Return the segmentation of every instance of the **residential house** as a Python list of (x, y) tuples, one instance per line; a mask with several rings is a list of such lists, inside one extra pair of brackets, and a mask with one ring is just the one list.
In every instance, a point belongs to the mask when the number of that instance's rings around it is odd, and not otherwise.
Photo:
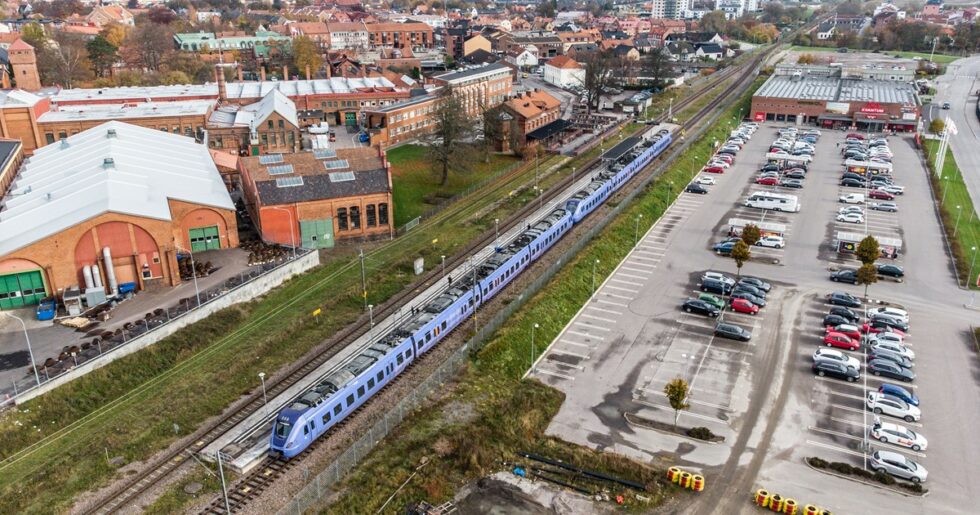
[(113, 23), (117, 23), (125, 26), (134, 27), (135, 23), (133, 14), (121, 5), (98, 5), (85, 17), (85, 21), (90, 24), (95, 26), (100, 27)]
[(519, 68), (526, 69), (538, 66), (539, 61), (535, 52), (533, 53), (526, 49), (514, 49), (507, 53), (505, 60), (513, 64)]
[(561, 88), (582, 87), (585, 81), (585, 71), (584, 67), (573, 59), (567, 56), (557, 56), (544, 64), (543, 81)]
[(561, 102), (553, 96), (543, 91), (535, 90), (520, 93), (502, 104), (502, 109), (511, 115), (514, 119), (511, 128), (511, 134), (512, 138), (522, 143), (526, 141), (527, 135), (558, 120), (561, 115)]

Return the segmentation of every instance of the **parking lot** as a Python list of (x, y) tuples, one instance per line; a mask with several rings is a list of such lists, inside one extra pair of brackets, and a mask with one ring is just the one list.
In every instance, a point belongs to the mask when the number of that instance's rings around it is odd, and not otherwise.
[[(888, 137), (895, 167), (894, 182), (905, 187), (904, 194), (896, 196), (897, 212), (876, 211), (869, 206), (885, 200), (864, 199), (861, 223), (838, 220), (841, 196), (870, 190), (840, 184), (845, 165), (839, 149), (846, 133), (823, 130), (801, 188), (756, 183), (770, 143), (777, 138), (776, 127), (764, 126), (741, 148), (732, 164), (705, 184), (708, 194), (685, 193), (612, 274), (553, 343), (531, 374), (567, 393), (566, 401), (547, 431), (564, 439), (646, 460), (661, 457), (723, 481), (691, 512), (710, 513), (722, 502), (742, 502), (758, 487), (842, 513), (875, 512), (926, 513), (961, 512), (968, 487), (980, 479), (980, 466), (957, 456), (980, 455), (980, 445), (957, 432), (980, 423), (974, 404), (980, 393), (975, 375), (979, 367), (968, 328), (976, 313), (961, 308), (969, 294), (957, 289), (943, 245), (927, 179), (910, 137)], [(862, 466), (865, 429), (875, 416), (865, 412), (864, 367), (857, 382), (816, 376), (811, 369), (814, 351), (823, 347), (826, 294), (836, 290), (862, 297), (863, 286), (831, 282), (831, 271), (860, 266), (853, 254), (837, 252), (840, 232), (901, 240), (899, 255), (878, 261), (902, 266), (907, 274), (903, 282), (882, 278), (868, 290), (869, 298), (907, 309), (915, 326), (904, 341), (916, 352), (914, 382), (903, 385), (921, 398), (922, 420), (908, 422), (882, 414), (879, 421), (902, 425), (929, 438), (929, 448), (919, 451), (873, 441), (870, 448), (899, 452), (928, 469), (929, 497), (911, 497), (817, 472), (802, 462), (808, 455)], [(741, 271), (772, 283), (763, 308), (755, 316), (724, 309), (721, 319), (752, 332), (749, 343), (714, 337), (716, 319), (678, 309), (685, 300), (700, 297), (701, 274), (709, 269), (735, 276), (735, 262), (712, 249), (732, 235), (732, 220), (773, 225), (784, 238), (782, 248), (752, 247), (752, 258)], [(624, 414), (670, 423), (674, 414), (662, 391), (665, 383), (680, 376), (691, 384), (690, 409), (680, 413), (680, 426), (703, 426), (726, 439), (720, 444), (709, 444), (628, 424)], [(759, 191), (797, 196), (800, 212), (781, 212), (744, 206), (746, 198)], [(868, 390), (898, 381), (866, 375)], [(939, 414), (957, 413), (954, 424)], [(863, 348), (850, 353), (863, 362)], [(758, 509), (745, 502), (745, 513)]]

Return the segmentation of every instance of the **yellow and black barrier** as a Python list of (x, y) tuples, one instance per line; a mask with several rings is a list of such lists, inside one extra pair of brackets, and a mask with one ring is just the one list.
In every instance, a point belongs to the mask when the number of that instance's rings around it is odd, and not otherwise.
[(706, 484), (704, 476), (688, 472), (678, 467), (669, 467), (667, 470), (667, 477), (671, 482), (679, 485), (679, 486), (699, 492), (703, 491)]
[[(778, 494), (771, 494), (768, 490), (760, 489), (755, 492), (753, 498), (753, 502), (760, 507), (769, 509), (771, 511), (788, 515), (796, 515), (801, 514), (799, 504), (795, 499), (785, 498)], [(802, 515), (832, 515), (830, 511), (811, 504), (806, 504), (802, 510)]]

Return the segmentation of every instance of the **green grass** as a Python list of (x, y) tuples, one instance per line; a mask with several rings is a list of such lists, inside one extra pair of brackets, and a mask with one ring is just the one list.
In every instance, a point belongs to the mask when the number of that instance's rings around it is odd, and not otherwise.
[[(598, 258), (600, 275), (609, 274), (633, 247), (636, 215), (643, 214), (641, 232), (659, 218), (684, 185), (692, 179), (716, 139), (725, 136), (727, 124), (717, 123), (635, 199), (636, 200), (497, 331), (461, 374), (454, 388), (436, 403), (421, 408), (368, 456), (345, 480), (340, 498), (321, 513), (374, 513), (425, 458), (436, 460), (395, 495), (389, 507), (423, 499), (437, 504), (450, 498), (458, 487), (486, 474), (505, 469), (500, 462), (520, 461), (515, 452), (525, 450), (642, 482), (648, 486), (649, 503), (638, 500), (629, 492), (612, 491), (611, 495), (624, 493), (633, 510), (650, 511), (679, 490), (663, 484), (660, 466), (638, 463), (611, 453), (595, 451), (543, 435), (563, 400), (563, 394), (534, 380), (520, 380), (532, 361), (530, 337), (531, 326), (537, 323), (535, 352), (540, 355), (546, 343), (556, 337), (591, 294), (592, 264)], [(751, 93), (742, 97), (720, 120), (737, 114), (738, 109), (747, 109)], [(460, 421), (456, 415), (462, 406), (470, 406), (475, 412), (474, 418)], [(752, 91), (762, 83), (757, 80)]]
[[(882, 49), (878, 54), (885, 56), (890, 56), (899, 55), (905, 58), (913, 58), (918, 57), (924, 60), (929, 60), (930, 56), (929, 52), (896, 51), (892, 50), (886, 51)], [(838, 49), (835, 47), (825, 47), (803, 46), (794, 45), (789, 49), (796, 52), (832, 52), (836, 53)], [(933, 61), (939, 64), (947, 64), (952, 62), (961, 58), (961, 56), (957, 56), (937, 53), (932, 56)], [(856, 53), (872, 53), (872, 52), (859, 49), (849, 49), (847, 54)]]
[(392, 168), (393, 198), (395, 214), (395, 226), (399, 227), (419, 216), (429, 209), (477, 184), (485, 181), (488, 177), (520, 162), (519, 158), (512, 155), (491, 154), (490, 163), (484, 162), (482, 155), (476, 156), (465, 173), (451, 172), (446, 185), (439, 185), (439, 179), (433, 170), (424, 146), (412, 144), (399, 147), (389, 151), (387, 156)]
[(979, 271), (975, 265), (971, 278), (967, 279), (975, 254), (971, 249), (975, 247), (980, 250), (980, 219), (964, 182), (962, 175), (951, 150), (947, 150), (943, 169), (942, 179), (937, 178), (934, 167), (936, 154), (938, 150), (938, 140), (923, 140), (927, 152), (929, 173), (938, 201), (942, 201), (941, 216), (951, 245), (961, 285), (965, 281), (975, 289)]

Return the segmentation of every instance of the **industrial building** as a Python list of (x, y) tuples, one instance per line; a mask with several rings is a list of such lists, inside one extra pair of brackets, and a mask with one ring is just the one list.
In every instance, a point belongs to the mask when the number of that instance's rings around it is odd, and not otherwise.
[[(751, 110), (755, 121), (778, 121), (814, 124), (829, 128), (850, 127), (863, 130), (880, 131), (915, 131), (920, 120), (921, 103), (913, 84), (900, 80), (883, 80), (882, 75), (872, 70), (868, 73), (852, 72), (836, 66), (777, 66), (774, 73), (753, 96)], [(906, 77), (895, 73), (895, 77)]]
[(252, 219), (263, 241), (307, 248), (331, 248), (337, 240), (393, 235), (393, 214), (390, 166), (383, 153), (376, 146), (344, 149), (325, 149), (287, 154), (273, 154), (240, 158), (239, 166), (244, 197)]
[(44, 297), (76, 289), (88, 295), (90, 305), (124, 287), (138, 290), (175, 285), (180, 282), (176, 256), (181, 253), (239, 246), (234, 205), (207, 149), (190, 138), (113, 120), (39, 149), (21, 167), (0, 200), (0, 309), (32, 304)]

